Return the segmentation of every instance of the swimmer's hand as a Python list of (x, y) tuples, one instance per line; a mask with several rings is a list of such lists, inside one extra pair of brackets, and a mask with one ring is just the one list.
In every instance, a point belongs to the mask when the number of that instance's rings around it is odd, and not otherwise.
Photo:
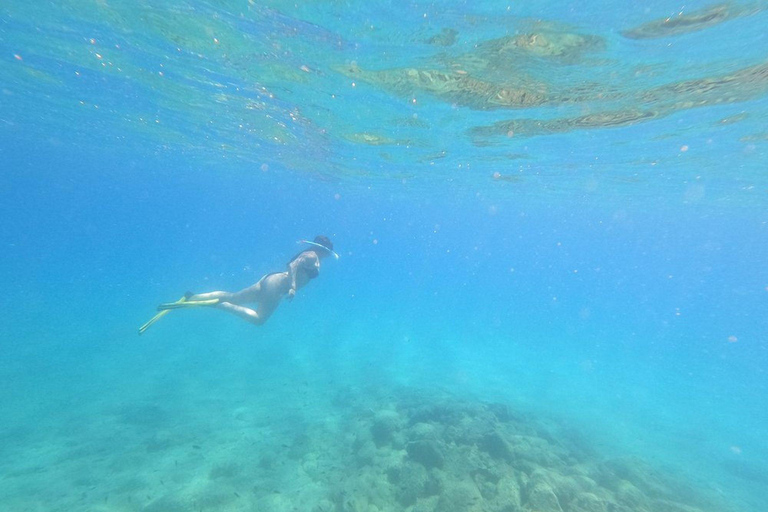
[(287, 300), (292, 301), (295, 296), (296, 292), (296, 290), (292, 289), (291, 288), (288, 292), (287, 296)]

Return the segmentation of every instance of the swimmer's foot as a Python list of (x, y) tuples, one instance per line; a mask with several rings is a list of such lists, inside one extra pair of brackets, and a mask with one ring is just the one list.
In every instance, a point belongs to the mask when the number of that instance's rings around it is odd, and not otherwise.
[(215, 299), (192, 301), (184, 299), (186, 300), (171, 303), (167, 303), (161, 304), (157, 307), (158, 311), (162, 311), (174, 309), (193, 307), (206, 306), (210, 306), (218, 304), (220, 301), (220, 299)]
[[(169, 312), (169, 310), (162, 310), (153, 316), (150, 320), (140, 327), (138, 334), (141, 335), (151, 326), (159, 320)], [(181, 297), (177, 302), (178, 304), (187, 300), (186, 293), (185, 296)]]

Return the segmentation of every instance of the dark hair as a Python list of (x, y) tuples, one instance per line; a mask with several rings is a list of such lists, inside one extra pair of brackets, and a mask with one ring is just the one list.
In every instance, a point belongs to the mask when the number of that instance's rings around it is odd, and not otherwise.
[[(313, 242), (321, 245), (325, 248), (330, 252), (334, 251), (333, 250), (333, 244), (331, 240), (326, 236), (322, 235), (318, 235), (314, 238)], [(315, 245), (311, 247), (303, 250), (293, 256), (289, 261), (287, 265), (289, 265), (295, 260), (302, 254), (308, 251), (319, 250)]]
[(330, 251), (334, 250), (333, 249), (333, 244), (331, 240), (327, 236), (321, 235), (319, 235), (315, 237), (313, 241), (318, 244), (322, 245), (328, 249)]

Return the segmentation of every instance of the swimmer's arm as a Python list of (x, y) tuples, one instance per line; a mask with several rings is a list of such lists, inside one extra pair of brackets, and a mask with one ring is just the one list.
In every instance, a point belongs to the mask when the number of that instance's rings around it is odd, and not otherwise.
[(313, 254), (312, 256), (307, 258), (307, 262), (306, 266), (309, 268), (311, 267), (318, 274), (319, 274), (320, 266), (320, 262), (319, 258), (315, 255)]
[(293, 261), (289, 266), (290, 287), (288, 293), (288, 299), (291, 300), (295, 295), (297, 288), (297, 276), (299, 269), (303, 267), (306, 268), (315, 267), (319, 272), (319, 265), (320, 267), (319, 258), (313, 254), (311, 256), (308, 254)]
[(297, 285), (296, 279), (299, 262), (295, 259), (289, 266), (289, 271), (288, 271), (290, 282), (290, 286), (288, 292), (288, 300), (292, 300), (296, 293)]

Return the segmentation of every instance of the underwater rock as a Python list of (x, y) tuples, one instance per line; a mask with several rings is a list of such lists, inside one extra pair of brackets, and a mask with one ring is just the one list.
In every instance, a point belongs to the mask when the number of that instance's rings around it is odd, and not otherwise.
[(381, 509), (374, 504), (370, 503), (368, 497), (359, 492), (349, 492), (351, 493), (340, 492), (335, 498), (336, 506), (330, 511), (335, 512), (356, 512), (360, 511), (371, 512), (377, 512)]
[(403, 424), (402, 420), (397, 412), (392, 410), (383, 410), (376, 413), (373, 424), (370, 428), (375, 444), (380, 447), (390, 442), (397, 431), (399, 431)]
[(547, 471), (539, 470), (547, 476), (546, 480), (553, 489), (560, 503), (568, 503), (575, 499), (580, 494), (584, 493), (584, 491), (575, 478), (557, 473), (553, 471)]
[(519, 418), (514, 412), (511, 407), (506, 404), (492, 403), (487, 406), (488, 411), (494, 415), (498, 421), (503, 422), (510, 422), (514, 420), (519, 420)]
[(409, 410), (410, 419), (412, 423), (426, 423), (440, 425), (444, 427), (459, 424), (464, 415), (459, 407), (452, 407), (440, 404), (428, 404), (426, 405), (416, 406)]
[(391, 444), (392, 449), (397, 450), (404, 450), (406, 447), (408, 441), (406, 437), (404, 432), (402, 430), (393, 434)]
[(527, 493), (526, 508), (532, 512), (564, 512), (554, 491), (549, 485), (542, 483), (532, 485)]
[(515, 510), (519, 509), (521, 504), (521, 488), (516, 478), (507, 476), (500, 479), (497, 485), (497, 501), (499, 502), (508, 509)]
[(445, 462), (445, 458), (441, 444), (433, 440), (421, 440), (408, 443), (406, 448), (409, 458), (421, 464), (428, 469), (433, 468), (442, 468)]
[(631, 508), (638, 509), (648, 508), (648, 500), (638, 488), (631, 483), (625, 480), (621, 480), (616, 486), (615, 491), (615, 495), (618, 502)]
[(481, 441), (478, 446), (492, 457), (499, 460), (512, 461), (512, 450), (509, 444), (498, 431), (493, 431), (485, 436)]
[(559, 503), (563, 504), (571, 502), (577, 495), (583, 492), (576, 480), (572, 477), (563, 475), (551, 470), (542, 468), (539, 468), (530, 473), (528, 480), (526, 484), (526, 489), (532, 489), (540, 485), (550, 488), (555, 494)]
[[(572, 481), (576, 492), (571, 497), (571, 498), (580, 493), (590, 493), (595, 495), (602, 499), (609, 500), (613, 500), (613, 495), (609, 489), (602, 487), (590, 477), (582, 474), (575, 474), (566, 478)], [(587, 470), (583, 467), (579, 467), (578, 470)], [(636, 512), (645, 512), (639, 510)], [(619, 512), (618, 510), (612, 512)]]
[(409, 429), (408, 434), (408, 438), (411, 440), (432, 440), (437, 439), (439, 434), (435, 425), (428, 423), (419, 422), (414, 425)]
[(355, 453), (356, 457), (356, 461), (359, 466), (365, 466), (369, 465), (373, 463), (376, 455), (376, 447), (373, 441), (369, 440), (360, 445)]
[(634, 458), (622, 458), (603, 462), (599, 467), (601, 484), (607, 487), (613, 487), (617, 480), (628, 480), (645, 495), (656, 498), (670, 498), (670, 491), (668, 487), (646, 463)]
[[(580, 493), (569, 503), (568, 512), (609, 512), (609, 506), (608, 503), (591, 493)], [(614, 508), (612, 505), (610, 511), (613, 512)]]
[(560, 455), (564, 455), (563, 450), (551, 445), (547, 440), (537, 436), (528, 436), (514, 435), (508, 437), (508, 442), (511, 448), (512, 457), (516, 460), (528, 461), (544, 467), (553, 468), (565, 467), (566, 463)]
[(422, 465), (418, 464), (406, 463), (399, 467), (391, 468), (388, 472), (388, 477), (390, 481), (396, 488), (397, 501), (404, 507), (412, 506), (416, 502), (418, 498), (426, 496), (425, 490), (428, 480), (427, 470)]
[(483, 499), (476, 485), (470, 481), (466, 480), (453, 484), (445, 490), (439, 498), (437, 508), (441, 512), (482, 512), (483, 508)]
[(651, 510), (654, 512), (703, 512), (699, 508), (676, 502), (667, 500), (654, 500), (651, 506)]
[(450, 455), (449, 468), (453, 467), (457, 464), (460, 464), (460, 469), (465, 473), (473, 476), (476, 481), (480, 478), (491, 481), (494, 485), (503, 477), (512, 474), (509, 467), (506, 463), (492, 459), (487, 453), (474, 446), (449, 446), (446, 448)]

